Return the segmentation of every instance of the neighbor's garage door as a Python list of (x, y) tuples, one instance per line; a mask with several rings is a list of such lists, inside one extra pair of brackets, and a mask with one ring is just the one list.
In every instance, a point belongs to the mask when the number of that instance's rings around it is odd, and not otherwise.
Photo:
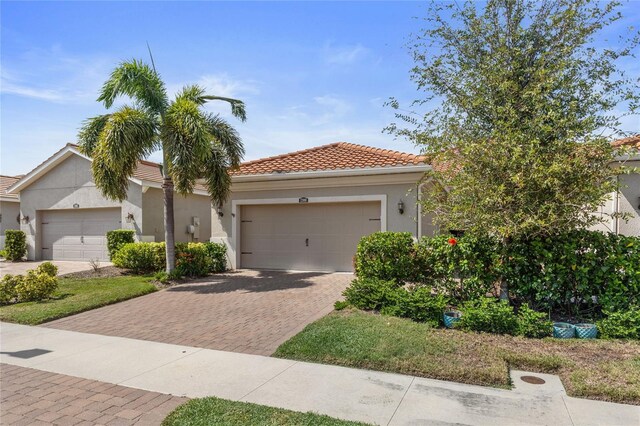
[(85, 260), (98, 259), (104, 261), (109, 260), (106, 242), (106, 235), (108, 231), (121, 228), (121, 213), (120, 208), (110, 208), (106, 209), (85, 209), (41, 211), (41, 234), (42, 260)]
[(250, 205), (241, 207), (241, 267), (248, 268), (283, 269), (317, 271), (353, 271), (352, 260), (361, 237), (380, 230), (380, 202), (353, 202), (355, 203), (275, 205)]

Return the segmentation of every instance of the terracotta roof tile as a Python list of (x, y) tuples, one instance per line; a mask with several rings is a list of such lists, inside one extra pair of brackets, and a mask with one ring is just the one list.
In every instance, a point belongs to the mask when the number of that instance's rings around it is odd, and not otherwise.
[(245, 162), (239, 168), (231, 173), (235, 175), (253, 175), (292, 172), (316, 171), (384, 167), (417, 165), (424, 163), (424, 156), (342, 142), (330, 144), (276, 156)]
[(19, 180), (23, 176), (10, 176), (0, 175), (0, 196), (8, 198), (13, 198), (17, 200), (19, 196), (16, 194), (7, 194), (6, 189)]
[(617, 140), (611, 143), (615, 147), (620, 147), (625, 146), (632, 147), (640, 149), (640, 134), (637, 135)]

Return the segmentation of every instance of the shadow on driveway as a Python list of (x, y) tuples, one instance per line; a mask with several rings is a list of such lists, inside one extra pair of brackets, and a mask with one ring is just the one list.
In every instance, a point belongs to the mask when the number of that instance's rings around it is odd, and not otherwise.
[(239, 291), (246, 292), (266, 292), (286, 290), (306, 288), (314, 285), (313, 278), (329, 275), (330, 273), (314, 272), (277, 271), (269, 270), (240, 270), (238, 271), (209, 276), (182, 284), (178, 284), (168, 289), (169, 292), (193, 292), (199, 294), (207, 294), (226, 293)]

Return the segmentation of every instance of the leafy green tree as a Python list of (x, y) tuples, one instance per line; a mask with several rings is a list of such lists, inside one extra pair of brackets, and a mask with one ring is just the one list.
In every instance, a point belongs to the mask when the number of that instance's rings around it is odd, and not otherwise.
[(622, 19), (618, 4), (583, 0), (489, 0), (483, 7), (470, 0), (464, 4), (435, 2), (428, 9), (426, 28), (416, 35), (410, 47), (415, 63), (410, 76), (424, 96), (416, 100), (406, 109), (393, 97), (388, 104), (395, 109), (398, 121), (387, 128), (391, 133), (409, 138), (424, 149), (434, 168), (426, 177), (425, 211), (434, 213), (435, 221), (444, 229), (465, 229), (500, 236), (504, 242), (523, 235), (546, 235), (563, 230), (588, 227), (605, 219), (593, 214), (617, 187), (614, 176), (622, 171), (609, 166), (615, 155), (607, 137), (625, 134), (619, 126), (622, 115), (637, 114), (640, 103), (638, 76), (627, 76), (621, 63), (630, 62), (638, 43), (638, 34), (631, 33), (614, 42), (599, 39), (602, 30)]
[(131, 99), (133, 105), (125, 105), (110, 113), (91, 118), (84, 122), (78, 136), (81, 151), (93, 158), (92, 169), (95, 184), (107, 198), (121, 201), (126, 198), (130, 178), (135, 171), (139, 160), (158, 150), (162, 150), (163, 160), (161, 171), (163, 176), (164, 214), (166, 253), (166, 270), (169, 274), (175, 267), (175, 246), (173, 200), (174, 188), (180, 194), (191, 194), (198, 180), (204, 180), (214, 205), (225, 200), (228, 195), (231, 182), (229, 170), (238, 166), (244, 154), (244, 147), (236, 130), (226, 121), (219, 116), (204, 111), (203, 107), (207, 101), (219, 100), (230, 103), (233, 115), (244, 122), (246, 118), (244, 103), (239, 100), (205, 94), (204, 89), (196, 85), (187, 85), (170, 101), (165, 86), (154, 67), (137, 60), (131, 60), (119, 64), (104, 84), (98, 99), (108, 110), (119, 96), (125, 96)]

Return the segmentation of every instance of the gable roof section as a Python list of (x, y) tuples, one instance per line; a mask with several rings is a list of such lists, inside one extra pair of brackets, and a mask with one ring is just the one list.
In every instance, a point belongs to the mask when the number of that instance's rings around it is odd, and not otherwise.
[(612, 142), (611, 145), (615, 147), (630, 147), (640, 149), (640, 134), (637, 135), (617, 140)]
[(378, 168), (389, 167), (425, 165), (425, 158), (422, 156), (343, 142), (339, 142), (330, 144), (276, 156), (256, 160), (243, 163), (238, 169), (232, 172), (233, 176), (275, 174), (298, 172), (312, 172)]
[(10, 176), (0, 175), (0, 200), (3, 201), (18, 202), (19, 198), (17, 194), (11, 194), (7, 193), (7, 189), (18, 181), (22, 176)]
[[(77, 155), (90, 161), (91, 159), (80, 152), (77, 145), (69, 143), (31, 171), (17, 181), (10, 185), (7, 189), (10, 195), (15, 195), (36, 181), (65, 160), (72, 155)], [(160, 164), (144, 160), (141, 160), (131, 179), (136, 184), (160, 188), (163, 181)], [(197, 184), (194, 193), (200, 195), (208, 195), (205, 186)]]

